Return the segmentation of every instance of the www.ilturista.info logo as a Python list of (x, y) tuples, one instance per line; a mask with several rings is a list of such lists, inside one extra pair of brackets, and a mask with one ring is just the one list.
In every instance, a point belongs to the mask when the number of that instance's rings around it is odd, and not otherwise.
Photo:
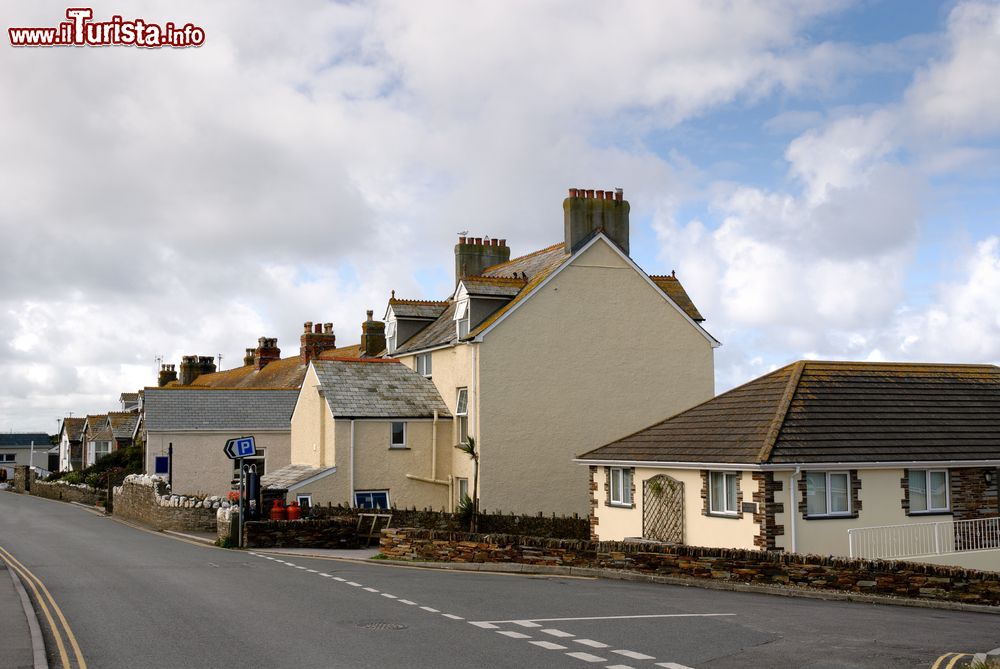
[(90, 8), (68, 8), (65, 15), (69, 21), (62, 22), (56, 27), (10, 27), (8, 32), (11, 45), (17, 47), (91, 46), (133, 46), (149, 48), (171, 47), (178, 48), (201, 46), (205, 40), (205, 29), (190, 23), (180, 26), (171, 21), (161, 24), (148, 22), (142, 19), (126, 20), (116, 14), (107, 21), (92, 21), (94, 11)]

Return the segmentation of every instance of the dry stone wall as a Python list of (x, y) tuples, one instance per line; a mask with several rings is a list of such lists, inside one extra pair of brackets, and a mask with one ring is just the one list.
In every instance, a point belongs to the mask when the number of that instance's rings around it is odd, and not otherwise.
[(114, 515), (139, 522), (161, 530), (208, 532), (216, 532), (216, 514), (219, 509), (230, 506), (228, 502), (217, 496), (199, 497), (172, 495), (166, 481), (161, 476), (131, 475), (126, 478), (121, 486), (114, 488)]
[(106, 496), (100, 491), (82, 484), (72, 484), (62, 481), (56, 481), (51, 483), (35, 480), (31, 484), (30, 494), (33, 495), (61, 501), (74, 502), (91, 506), (103, 505)]
[(833, 590), (1000, 606), (1000, 573), (908, 562), (856, 560), (768, 551), (726, 549), (639, 543), (550, 540), (524, 536), (447, 533), (413, 529), (385, 529), (381, 537), (381, 552), (390, 559), (414, 561), (491, 562), (629, 570), (647, 574)]

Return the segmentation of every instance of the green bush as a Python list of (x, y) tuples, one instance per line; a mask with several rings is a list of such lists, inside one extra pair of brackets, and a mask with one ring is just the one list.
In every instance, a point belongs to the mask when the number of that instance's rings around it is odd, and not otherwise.
[(143, 468), (141, 448), (133, 446), (114, 451), (98, 459), (95, 464), (82, 470), (65, 472), (55, 472), (45, 480), (51, 481), (62, 480), (68, 483), (75, 484), (84, 483), (93, 488), (107, 488), (109, 478), (116, 484), (129, 474), (142, 473)]

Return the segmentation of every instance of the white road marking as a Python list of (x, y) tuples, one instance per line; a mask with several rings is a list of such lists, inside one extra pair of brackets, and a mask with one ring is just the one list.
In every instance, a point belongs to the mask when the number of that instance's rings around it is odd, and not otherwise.
[(318, 571), (317, 570), (309, 569), (308, 568), (307, 573), (318, 573)]
[(606, 658), (602, 658), (588, 653), (582, 652), (571, 652), (565, 654), (576, 659), (588, 662), (600, 662), (607, 661)]
[(605, 669), (634, 669), (634, 668), (627, 665), (610, 665)]
[(711, 617), (734, 616), (738, 614), (732, 613), (709, 613), (705, 614), (661, 614), (639, 615), (605, 616), (557, 618), (535, 619), (495, 620), (483, 621), (492, 623), (505, 624), (519, 624), (523, 622), (549, 622), (572, 621), (607, 620), (632, 619), (661, 618), (700, 617)]
[(469, 624), (479, 627), (483, 629), (497, 629), (498, 626), (491, 623), (479, 622), (473, 622), (471, 620)]
[(402, 599), (397, 600), (401, 603), (408, 605), (416, 605), (417, 603), (410, 600)]
[(373, 593), (377, 593), (379, 592), (377, 589), (369, 587), (364, 587), (363, 590)]
[(670, 662), (666, 662), (664, 663), (658, 663), (654, 666), (663, 667), (666, 669), (691, 669), (690, 667), (676, 663)]
[(608, 648), (610, 645), (589, 639), (583, 638), (585, 639), (574, 639), (574, 642), (590, 647), (595, 648)]
[(346, 579), (337, 576), (333, 576), (333, 579), (339, 582), (346, 582)]
[(529, 628), (534, 628), (541, 627), (541, 625), (527, 620), (522, 620), (520, 621), (512, 621), (513, 623), (522, 627)]
[(559, 638), (568, 638), (576, 636), (574, 635), (560, 630), (554, 629), (543, 629), (542, 632)]
[(540, 647), (545, 649), (552, 650), (564, 650), (567, 648), (562, 645), (547, 641), (530, 641), (529, 643)]
[(387, 593), (381, 593), (381, 596), (392, 599), (398, 599), (398, 597), (394, 595)]
[(439, 613), (440, 611), (436, 609), (430, 607), (424, 606), (420, 606), (420, 609), (433, 613)]
[(295, 565), (297, 569), (303, 570), (307, 569), (306, 567), (302, 566)]
[(362, 584), (351, 581), (347, 581), (346, 584), (353, 587), (361, 587)]
[(642, 660), (651, 660), (656, 659), (655, 657), (633, 651), (627, 650), (612, 650), (611, 652), (627, 657), (631, 659)]
[(450, 619), (457, 620), (464, 620), (464, 618), (463, 617), (452, 614), (447, 613), (443, 613), (442, 615)]
[(497, 633), (511, 638), (518, 639), (530, 639), (530, 636), (519, 632), (514, 631), (498, 630)]

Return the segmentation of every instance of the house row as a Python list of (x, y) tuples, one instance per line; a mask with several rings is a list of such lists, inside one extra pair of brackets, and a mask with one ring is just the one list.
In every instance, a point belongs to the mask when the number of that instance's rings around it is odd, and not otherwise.
[(125, 392), (120, 395), (121, 410), (81, 417), (67, 417), (62, 420), (57, 438), (57, 471), (78, 471), (94, 465), (98, 459), (119, 449), (142, 443), (142, 392)]

